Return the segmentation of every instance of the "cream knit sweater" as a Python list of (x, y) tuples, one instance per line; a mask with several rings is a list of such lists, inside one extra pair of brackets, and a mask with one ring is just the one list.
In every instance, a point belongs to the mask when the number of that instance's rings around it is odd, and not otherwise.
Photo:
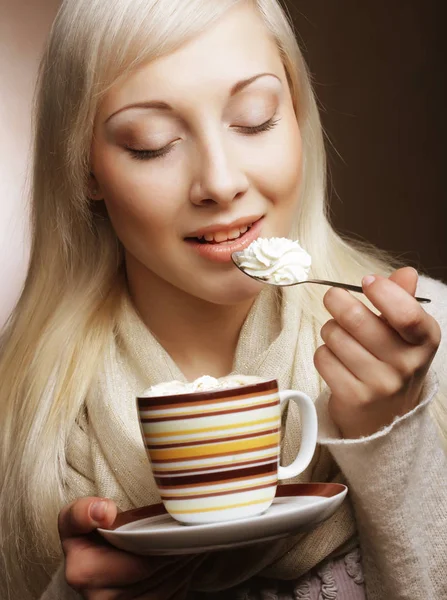
[[(368, 600), (444, 600), (447, 596), (447, 577), (445, 573), (447, 562), (447, 454), (432, 418), (430, 406), (435, 396), (440, 390), (446, 398), (447, 342), (447, 286), (439, 281), (420, 277), (417, 293), (432, 299), (432, 304), (423, 306), (440, 324), (443, 334), (441, 345), (428, 374), (420, 403), (413, 411), (372, 436), (355, 440), (343, 440), (327, 412), (328, 390), (314, 394), (319, 417), (319, 443), (328, 449), (347, 481), (360, 541)], [(77, 600), (81, 597), (65, 584), (62, 564), (40, 600)], [(278, 577), (290, 578), (290, 573), (298, 569), (297, 576), (306, 571), (298, 568), (295, 556), (285, 548), (280, 560), (264, 569), (263, 573), (269, 576), (269, 569)], [(306, 356), (307, 363), (315, 350), (315, 343)], [(322, 539), (331, 538), (329, 528)], [(98, 491), (103, 495), (104, 489), (98, 484)], [(321, 474), (316, 469), (317, 479), (321, 479)]]

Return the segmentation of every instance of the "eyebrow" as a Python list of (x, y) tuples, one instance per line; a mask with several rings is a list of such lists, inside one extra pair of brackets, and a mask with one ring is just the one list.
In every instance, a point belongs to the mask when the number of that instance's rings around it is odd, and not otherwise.
[[(161, 101), (153, 100), (155, 101), (145, 101), (126, 105), (113, 113), (106, 119), (104, 123), (108, 122), (115, 116), (120, 113), (130, 109), (140, 108), (147, 109), (155, 109), (168, 111), (172, 111), (174, 109), (168, 103)], [(258, 74), (246, 79), (239, 81), (233, 85), (230, 91), (229, 97), (232, 97), (239, 93), (248, 86), (260, 78), (268, 76), (276, 78), (277, 80), (281, 82), (280, 78), (275, 74), (266, 72)]]

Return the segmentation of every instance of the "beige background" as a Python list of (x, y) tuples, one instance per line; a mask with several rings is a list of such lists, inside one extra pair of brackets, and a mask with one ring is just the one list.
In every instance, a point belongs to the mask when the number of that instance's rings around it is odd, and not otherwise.
[[(321, 106), (324, 126), (337, 152), (328, 144), (332, 182), (332, 204), (334, 223), (338, 229), (364, 237), (385, 248), (404, 254), (410, 263), (425, 269), (430, 275), (447, 280), (447, 248), (444, 231), (447, 221), (445, 192), (441, 178), (445, 133), (443, 78), (442, 66), (446, 41), (441, 27), (444, 22), (440, 0), (363, 0), (288, 0), (311, 69)], [(39, 55), (46, 35), (57, 8), (58, 0), (0, 0), (0, 324), (4, 321), (17, 298), (24, 278), (28, 253), (26, 195), (26, 172), (30, 131), (30, 105)]]
[(19, 293), (25, 273), (28, 254), (27, 229), (26, 186), (27, 162), (30, 143), (30, 110), (39, 57), (43, 43), (58, 6), (58, 0), (0, 0), (0, 258), (0, 324), (5, 320)]

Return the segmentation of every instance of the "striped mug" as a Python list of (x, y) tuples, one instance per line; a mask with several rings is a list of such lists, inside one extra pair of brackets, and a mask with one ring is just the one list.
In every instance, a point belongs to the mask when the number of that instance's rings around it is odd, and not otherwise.
[[(317, 417), (313, 401), (304, 393), (293, 390), (279, 391), (276, 379), (232, 388), (158, 396), (141, 396), (137, 398), (137, 406), (143, 439), (162, 501), (168, 513), (176, 520), (186, 524), (202, 524), (250, 517), (265, 512), (270, 506), (275, 496), (278, 481), (296, 476), (308, 466), (313, 456), (317, 438)], [(299, 452), (294, 461), (287, 467), (279, 466), (281, 413), (291, 399), (297, 404), (300, 412), (302, 436)]]

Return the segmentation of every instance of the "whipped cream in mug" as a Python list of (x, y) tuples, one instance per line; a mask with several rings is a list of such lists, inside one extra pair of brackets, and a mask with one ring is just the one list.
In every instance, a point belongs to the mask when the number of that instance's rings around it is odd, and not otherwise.
[(145, 397), (175, 395), (210, 391), (214, 391), (233, 388), (262, 382), (264, 379), (254, 376), (234, 375), (223, 377), (219, 379), (206, 375), (200, 377), (192, 382), (183, 382), (176, 380), (161, 383), (150, 387), (140, 394), (140, 397)]
[(249, 275), (275, 284), (290, 284), (307, 280), (309, 270), (311, 266), (311, 256), (302, 248), (298, 242), (285, 238), (258, 238), (243, 251), (235, 253), (235, 260), (240, 269)]

